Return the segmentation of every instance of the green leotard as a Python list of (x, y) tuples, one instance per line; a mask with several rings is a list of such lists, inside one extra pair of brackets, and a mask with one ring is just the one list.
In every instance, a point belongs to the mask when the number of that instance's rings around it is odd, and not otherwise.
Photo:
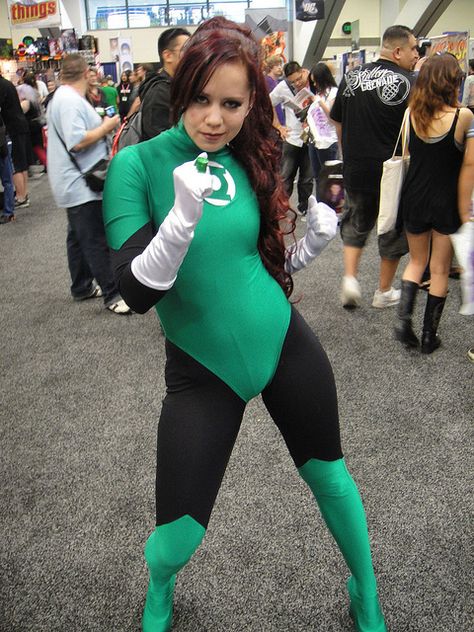
[[(257, 201), (244, 169), (234, 158), (230, 150), (226, 147), (215, 153), (209, 153), (211, 173), (219, 178), (222, 187), (204, 202), (203, 215), (195, 230), (195, 234), (174, 285), (156, 305), (157, 310), (167, 338), (218, 376), (246, 401), (259, 394), (269, 382), (275, 372), (290, 319), (290, 305), (280, 286), (264, 267), (257, 248), (260, 225), (260, 215)], [(151, 221), (157, 230), (174, 203), (173, 170), (182, 163), (194, 160), (201, 151), (190, 138), (181, 121), (177, 126), (146, 142), (124, 149), (113, 159), (109, 171), (104, 199), (104, 219), (110, 247), (117, 250), (136, 232)]]

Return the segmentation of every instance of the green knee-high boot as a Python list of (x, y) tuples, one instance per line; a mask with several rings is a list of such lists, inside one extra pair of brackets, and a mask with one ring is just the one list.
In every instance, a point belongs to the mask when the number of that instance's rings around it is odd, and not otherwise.
[(145, 548), (145, 557), (150, 573), (150, 577), (142, 623), (142, 632), (167, 632), (171, 629), (173, 610), (173, 594), (176, 574), (189, 560), (201, 542), (206, 530), (188, 514), (170, 523), (158, 526), (148, 539)]
[(358, 490), (346, 467), (344, 460), (326, 461), (311, 459), (299, 469), (299, 473), (312, 490), (326, 524), (337, 543), (352, 574), (347, 585), (351, 601), (350, 609), (357, 632), (387, 632), (377, 595), (376, 581), (373, 569), (365, 513)]

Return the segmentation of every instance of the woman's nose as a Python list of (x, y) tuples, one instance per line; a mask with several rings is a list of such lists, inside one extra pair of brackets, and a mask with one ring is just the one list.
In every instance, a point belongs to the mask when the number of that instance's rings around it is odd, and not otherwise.
[(217, 105), (210, 105), (208, 110), (206, 114), (206, 123), (212, 126), (217, 126), (221, 124), (222, 120), (222, 116), (220, 106), (216, 104)]

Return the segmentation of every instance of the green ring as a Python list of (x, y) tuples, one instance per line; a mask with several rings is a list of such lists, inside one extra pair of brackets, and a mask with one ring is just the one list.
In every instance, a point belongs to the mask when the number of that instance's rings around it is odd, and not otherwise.
[(208, 165), (208, 159), (203, 157), (198, 157), (194, 163), (199, 173), (205, 173)]

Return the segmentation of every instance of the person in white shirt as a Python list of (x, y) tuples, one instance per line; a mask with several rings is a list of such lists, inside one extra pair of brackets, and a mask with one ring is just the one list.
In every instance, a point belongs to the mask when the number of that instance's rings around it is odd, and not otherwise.
[(40, 102), (43, 103), (46, 97), (48, 96), (49, 92), (48, 88), (45, 82), (40, 79), (37, 76), (36, 80), (36, 84), (38, 93), (40, 98)]
[(319, 174), (326, 161), (331, 161), (336, 159), (338, 151), (338, 140), (335, 126), (330, 117), (330, 112), (337, 93), (337, 85), (330, 69), (325, 63), (319, 61), (311, 70), (311, 78), (315, 88), (316, 96), (308, 111), (307, 120), (310, 132), (309, 155), (317, 188)]
[(462, 105), (468, 107), (474, 114), (474, 59), (469, 59), (469, 71), (468, 75), (465, 80), (463, 90), (462, 100), (461, 101)]
[(301, 137), (303, 133), (303, 125), (295, 112), (294, 108), (289, 105), (293, 101), (296, 94), (305, 88), (309, 89), (309, 71), (301, 67), (298, 62), (290, 61), (284, 67), (285, 80), (281, 81), (270, 93), (270, 97), (274, 110), (278, 104), (282, 104), (285, 115), (286, 125), (282, 126), (279, 122), (276, 113), (274, 117), (274, 125), (279, 130), (283, 140), (282, 153), (282, 175), (287, 193), (291, 196), (296, 175), (298, 172), (298, 200), (297, 209), (302, 216), (307, 215), (308, 201), (313, 189), (313, 177), (307, 144)]

